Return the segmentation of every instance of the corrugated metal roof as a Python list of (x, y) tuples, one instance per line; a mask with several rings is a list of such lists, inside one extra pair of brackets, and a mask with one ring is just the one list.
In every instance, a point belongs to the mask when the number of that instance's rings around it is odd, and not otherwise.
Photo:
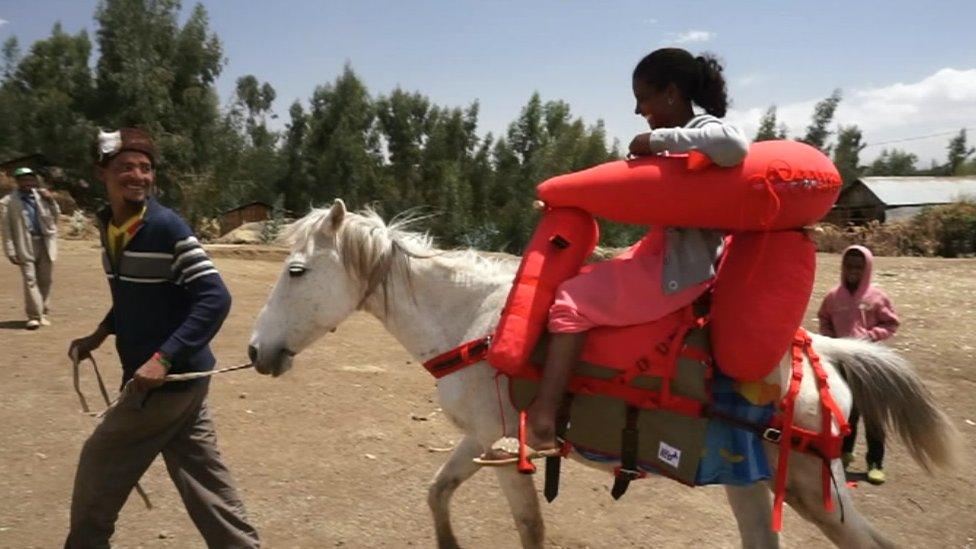
[(888, 207), (936, 204), (944, 204), (953, 202), (967, 196), (976, 199), (976, 176), (960, 176), (956, 177), (942, 176), (913, 176), (891, 177), (879, 176), (877, 177), (863, 177), (858, 179)]

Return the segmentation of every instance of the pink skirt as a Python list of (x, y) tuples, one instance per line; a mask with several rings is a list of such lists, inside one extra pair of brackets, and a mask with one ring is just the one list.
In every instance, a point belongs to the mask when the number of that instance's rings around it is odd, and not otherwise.
[(665, 294), (662, 287), (664, 244), (664, 228), (654, 227), (640, 241), (610, 260), (586, 266), (578, 275), (563, 282), (557, 290), (554, 304), (550, 308), (548, 326), (549, 331), (555, 333), (579, 333), (600, 326), (627, 326), (651, 322), (694, 302), (711, 284), (712, 280), (705, 281), (671, 294)]

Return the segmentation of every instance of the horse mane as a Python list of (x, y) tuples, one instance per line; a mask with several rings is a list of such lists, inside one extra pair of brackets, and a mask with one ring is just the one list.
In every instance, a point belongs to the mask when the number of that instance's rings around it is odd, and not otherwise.
[[(438, 249), (429, 233), (416, 230), (416, 225), (429, 218), (412, 209), (394, 216), (388, 224), (374, 209), (368, 207), (356, 212), (347, 212), (338, 230), (334, 235), (339, 257), (345, 269), (367, 284), (367, 295), (381, 286), (386, 295), (388, 276), (393, 271), (407, 273), (409, 282), (409, 262), (416, 259), (433, 259), (443, 266), (468, 278), (493, 278), (499, 275), (511, 276), (514, 272), (518, 258), (501, 254), (493, 254), (490, 258), (473, 249), (445, 250)], [(284, 240), (290, 244), (293, 252), (303, 252), (309, 258), (314, 252), (314, 236), (323, 231), (330, 208), (316, 208), (284, 230)]]

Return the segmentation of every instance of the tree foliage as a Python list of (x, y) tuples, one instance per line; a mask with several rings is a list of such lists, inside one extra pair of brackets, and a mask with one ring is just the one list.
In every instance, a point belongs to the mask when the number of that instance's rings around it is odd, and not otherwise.
[[(273, 123), (277, 90), (254, 74), (239, 77), (231, 99), (222, 106), (214, 86), (226, 63), (222, 43), (210, 27), (208, 12), (199, 3), (184, 13), (179, 0), (101, 0), (94, 14), (95, 26), (91, 35), (84, 31), (71, 35), (56, 23), (49, 36), (22, 49), (15, 36), (5, 40), (0, 55), (0, 159), (40, 152), (62, 168), (66, 177), (54, 183), (70, 190), (82, 207), (94, 208), (104, 196), (99, 184), (93, 183), (90, 148), (97, 128), (112, 129), (127, 125), (143, 127), (155, 135), (159, 151), (157, 181), (161, 201), (178, 208), (193, 222), (254, 200), (275, 204), (276, 215), (298, 216), (339, 196), (353, 207), (372, 206), (388, 217), (412, 209), (428, 217), (427, 227), (445, 245), (472, 245), (481, 248), (519, 252), (531, 236), (538, 216), (530, 207), (536, 185), (554, 175), (578, 170), (621, 157), (616, 142), (609, 146), (602, 120), (589, 124), (573, 114), (569, 104), (531, 94), (516, 119), (497, 135), (479, 133), (479, 102), (458, 106), (439, 105), (420, 92), (397, 89), (373, 95), (351, 66), (313, 90), (308, 98), (292, 102), (282, 124)], [(835, 145), (828, 144), (834, 114), (841, 97), (839, 89), (817, 104), (803, 140), (832, 155), (847, 182), (858, 176), (862, 137), (857, 126), (839, 128)], [(914, 173), (916, 157), (893, 149), (865, 169), (874, 174)], [(641, 235), (644, 228), (602, 223), (604, 245), (629, 245)], [(965, 173), (973, 163), (964, 130), (950, 146), (949, 163), (954, 173)], [(786, 130), (773, 105), (764, 114), (756, 140), (787, 138)]]
[(843, 126), (838, 128), (837, 143), (833, 150), (833, 160), (841, 176), (844, 186), (851, 185), (861, 174), (862, 168), (860, 164), (860, 153), (866, 146), (862, 141), (862, 131), (855, 125)]
[(879, 176), (883, 175), (890, 176), (903, 176), (914, 175), (918, 173), (916, 166), (918, 159), (916, 155), (897, 149), (884, 149), (882, 152), (866, 170), (867, 175)]
[(783, 139), (787, 139), (788, 131), (784, 123), (777, 124), (777, 106), (771, 105), (767, 110), (760, 120), (760, 124), (756, 135), (752, 141), (756, 142)]
[(825, 154), (830, 154), (831, 147), (827, 142), (832, 132), (829, 128), (842, 97), (841, 90), (835, 89), (828, 97), (822, 100), (815, 105), (811, 123), (807, 128), (804, 137), (799, 140), (822, 150)]
[(964, 127), (949, 143), (947, 148), (948, 156), (948, 161), (946, 167), (947, 175), (963, 175), (964, 170), (967, 159), (976, 152), (976, 148), (969, 147), (967, 143), (967, 133)]

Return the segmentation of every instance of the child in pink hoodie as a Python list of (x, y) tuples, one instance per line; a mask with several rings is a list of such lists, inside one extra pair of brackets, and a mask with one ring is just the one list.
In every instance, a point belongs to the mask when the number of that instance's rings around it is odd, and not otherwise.
[[(871, 284), (873, 254), (864, 246), (849, 246), (842, 255), (841, 283), (826, 295), (818, 312), (821, 334), (833, 337), (846, 337), (879, 341), (887, 339), (893, 335), (899, 326), (899, 320), (888, 297), (882, 290)], [(865, 425), (868, 450), (867, 456), (868, 471), (867, 480), (874, 484), (882, 484), (885, 480), (882, 464), (884, 453), (884, 426), (876, 426), (866, 421)], [(843, 447), (845, 467), (853, 460), (853, 452), (859, 415), (856, 406), (852, 406), (850, 418), (851, 434), (845, 439)]]

